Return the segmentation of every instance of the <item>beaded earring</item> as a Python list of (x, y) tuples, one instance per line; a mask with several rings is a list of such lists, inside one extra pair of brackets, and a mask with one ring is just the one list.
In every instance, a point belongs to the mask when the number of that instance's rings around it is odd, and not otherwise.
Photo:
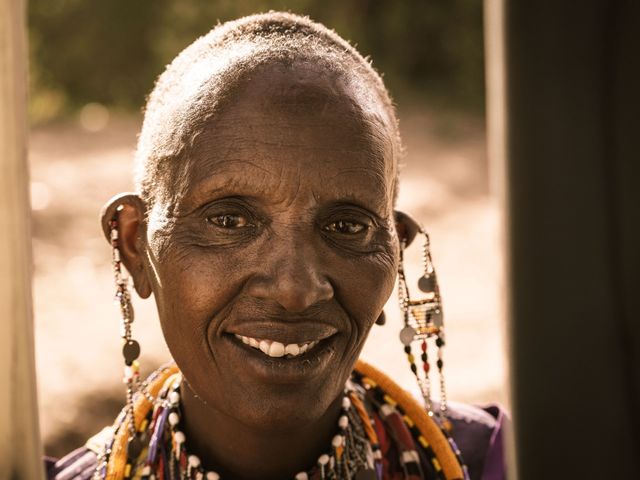
[(110, 222), (110, 235), (112, 250), (112, 262), (116, 287), (115, 302), (119, 305), (122, 318), (121, 335), (123, 345), (122, 350), (125, 365), (124, 370), (123, 382), (126, 386), (126, 405), (125, 410), (130, 434), (127, 449), (127, 456), (130, 463), (137, 458), (142, 448), (142, 442), (137, 433), (135, 425), (134, 406), (134, 394), (144, 388), (140, 384), (139, 365), (138, 358), (140, 354), (140, 344), (132, 338), (131, 326), (134, 320), (134, 315), (129, 288), (129, 277), (124, 273), (119, 246), (118, 215), (123, 208), (119, 206)]
[[(443, 373), (443, 348), (445, 344), (442, 304), (437, 278), (430, 251), (430, 240), (427, 233), (422, 229), (418, 232), (424, 236), (423, 257), (424, 272), (418, 282), (418, 288), (425, 293), (425, 297), (417, 300), (412, 300), (408, 289), (404, 267), (404, 251), (406, 247), (406, 240), (402, 238), (398, 271), (398, 288), (400, 308), (403, 314), (404, 326), (400, 332), (400, 339), (412, 371), (416, 378), (422, 394), (428, 414), (437, 417), (442, 427), (449, 430), (450, 424), (446, 417), (447, 411), (447, 401), (445, 379)], [(431, 362), (429, 353), (431, 345), (435, 345), (436, 351), (436, 365), (438, 372), (440, 391), (440, 401), (438, 411), (434, 414), (431, 390), (431, 382), (430, 378)], [(416, 363), (416, 358), (413, 353), (412, 345), (419, 345), (422, 368), (420, 372)]]

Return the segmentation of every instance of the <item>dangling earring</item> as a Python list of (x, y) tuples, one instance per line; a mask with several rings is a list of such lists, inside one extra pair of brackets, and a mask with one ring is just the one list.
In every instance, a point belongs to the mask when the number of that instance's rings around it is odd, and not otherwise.
[[(400, 308), (403, 314), (404, 326), (400, 332), (400, 337), (412, 371), (418, 382), (425, 403), (425, 407), (429, 415), (434, 415), (431, 388), (430, 372), (431, 368), (429, 356), (430, 344), (435, 344), (437, 351), (436, 365), (438, 372), (440, 391), (440, 404), (436, 415), (442, 427), (450, 430), (450, 422), (446, 419), (447, 409), (447, 401), (445, 380), (443, 373), (443, 348), (445, 344), (444, 338), (443, 315), (440, 293), (435, 270), (432, 261), (430, 250), (430, 240), (428, 235), (422, 228), (419, 233), (424, 236), (423, 253), (424, 272), (418, 283), (418, 288), (426, 294), (424, 299), (412, 300), (408, 289), (404, 267), (404, 251), (406, 247), (406, 240), (402, 238), (398, 271), (398, 288)], [(422, 372), (419, 372), (412, 349), (413, 343), (420, 344), (420, 359), (422, 363)]]
[(134, 319), (134, 315), (128, 286), (129, 278), (123, 271), (120, 251), (118, 227), (118, 215), (123, 207), (119, 205), (110, 223), (110, 236), (112, 248), (112, 261), (116, 286), (115, 300), (119, 305), (122, 317), (121, 334), (123, 342), (122, 352), (125, 364), (123, 382), (126, 386), (126, 402), (125, 411), (128, 418), (129, 436), (127, 451), (128, 463), (135, 461), (142, 450), (142, 443), (136, 432), (134, 409), (134, 394), (141, 389), (139, 382), (139, 367), (138, 358), (140, 354), (140, 344), (132, 338), (131, 325)]

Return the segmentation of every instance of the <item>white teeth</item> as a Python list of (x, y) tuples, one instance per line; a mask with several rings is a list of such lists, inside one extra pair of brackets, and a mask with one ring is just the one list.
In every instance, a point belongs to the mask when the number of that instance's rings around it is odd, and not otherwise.
[(296, 344), (288, 344), (285, 349), (285, 353), (294, 356), (298, 355), (300, 352), (300, 347)]
[(235, 337), (244, 343), (256, 349), (260, 350), (265, 354), (271, 357), (277, 358), (285, 356), (294, 357), (301, 355), (315, 347), (320, 342), (316, 341), (313, 341), (301, 344), (284, 344), (280, 342), (269, 340), (261, 340), (236, 334)]
[(272, 357), (281, 357), (285, 355), (285, 347), (282, 343), (273, 341), (271, 344), (268, 355)]

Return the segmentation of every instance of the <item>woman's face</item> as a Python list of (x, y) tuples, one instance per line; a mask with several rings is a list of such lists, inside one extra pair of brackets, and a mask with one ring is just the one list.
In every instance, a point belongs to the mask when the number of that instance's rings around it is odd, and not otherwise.
[(319, 418), (340, 394), (370, 330), (392, 291), (397, 268), (398, 246), (392, 206), (395, 170), (392, 157), (392, 136), (380, 119), (386, 117), (380, 102), (358, 99), (357, 93), (343, 82), (309, 65), (265, 68), (237, 92), (218, 116), (195, 140), (193, 152), (176, 182), (175, 194), (157, 202), (148, 214), (146, 270), (152, 284), (167, 345), (193, 391), (208, 405), (251, 426), (286, 428)]

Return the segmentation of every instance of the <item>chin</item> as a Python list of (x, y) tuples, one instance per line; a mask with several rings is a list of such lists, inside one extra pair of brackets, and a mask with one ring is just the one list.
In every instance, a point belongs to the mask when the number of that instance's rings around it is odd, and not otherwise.
[(320, 394), (308, 394), (304, 391), (300, 392), (284, 391), (278, 394), (268, 393), (251, 398), (251, 402), (233, 406), (233, 416), (246, 426), (254, 430), (263, 430), (267, 432), (285, 432), (293, 430), (298, 430), (306, 425), (311, 425), (320, 420), (329, 410), (332, 403), (341, 397), (341, 390), (336, 394), (327, 391)]
[[(341, 401), (344, 385), (351, 372), (356, 355), (349, 345), (347, 336), (336, 334), (323, 339), (301, 354), (277, 357), (271, 357), (242, 339), (232, 335), (225, 336), (214, 344), (218, 381), (212, 382), (209, 376), (210, 401), (206, 402), (251, 428), (271, 432), (298, 429), (307, 424), (313, 424), (329, 412), (333, 403)], [(216, 389), (216, 385), (225, 385), (222, 391)], [(217, 359), (225, 359), (221, 367), (222, 362)]]

